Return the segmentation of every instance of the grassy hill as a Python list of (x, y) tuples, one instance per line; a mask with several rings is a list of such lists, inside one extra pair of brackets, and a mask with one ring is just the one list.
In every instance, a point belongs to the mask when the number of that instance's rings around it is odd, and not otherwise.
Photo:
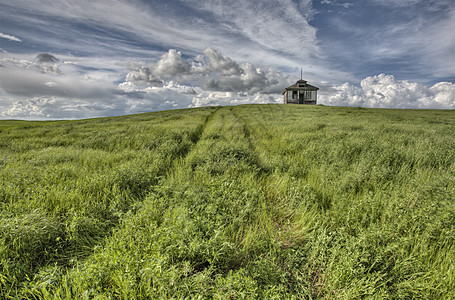
[(246, 105), (180, 110), (90, 120), (43, 122), (0, 121), (0, 298), (63, 299), (125, 299), (214, 298), (218, 299), (323, 298), (451, 298), (455, 292), (455, 111), (393, 110), (287, 105)]

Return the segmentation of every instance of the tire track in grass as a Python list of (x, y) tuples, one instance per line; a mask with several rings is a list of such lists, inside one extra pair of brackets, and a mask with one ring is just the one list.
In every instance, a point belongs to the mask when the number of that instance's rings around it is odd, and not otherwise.
[[(158, 119), (157, 128), (162, 129), (165, 135), (162, 141), (160, 137), (151, 133), (150, 138), (159, 138), (155, 141), (151, 141), (152, 148), (146, 148), (142, 151), (134, 148), (130, 151), (141, 151), (142, 162), (139, 158), (124, 161), (110, 173), (102, 173), (104, 181), (111, 181), (107, 186), (101, 186), (104, 190), (96, 191), (97, 186), (87, 184), (81, 187), (81, 191), (94, 194), (80, 195), (86, 197), (86, 201), (94, 201), (102, 196), (103, 202), (93, 204), (93, 208), (87, 208), (91, 211), (69, 212), (74, 214), (63, 217), (55, 217), (45, 212), (45, 207), (17, 217), (1, 220), (0, 227), (8, 231), (0, 237), (10, 239), (19, 240), (6, 247), (8, 252), (2, 253), (2, 258), (10, 259), (11, 263), (2, 266), (4, 275), (0, 276), (0, 290), (4, 290), (6, 294), (0, 292), (0, 297), (24, 297), (22, 295), (38, 292), (35, 287), (40, 286), (40, 280), (44, 280), (47, 275), (62, 274), (76, 265), (78, 261), (83, 262), (92, 255), (95, 248), (104, 245), (128, 215), (135, 214), (153, 186), (160, 184), (161, 178), (165, 177), (176, 161), (184, 159), (191, 150), (198, 142), (207, 124), (217, 109), (210, 108), (211, 112), (204, 112), (199, 120), (198, 111), (188, 117), (189, 123), (187, 129), (168, 130), (167, 122), (174, 122), (165, 120), (164, 116)], [(156, 128), (143, 120), (133, 121), (130, 126)], [(33, 239), (23, 234), (35, 230), (39, 230), (40, 236), (35, 231)], [(27, 247), (31, 250), (28, 255), (21, 254)], [(13, 267), (13, 265), (28, 265), (23, 268)], [(28, 282), (24, 290), (23, 280)], [(21, 232), (14, 228), (20, 226)], [(103, 210), (97, 213), (98, 208)], [(23, 236), (18, 236), (18, 231)], [(131, 138), (135, 139), (134, 133)], [(42, 286), (47, 283), (41, 282)], [(178, 120), (175, 124), (179, 125)]]
[[(92, 256), (62, 279), (62, 284), (55, 289), (48, 287), (48, 291), (56, 296), (84, 294), (88, 298), (156, 299), (175, 298), (179, 299), (192, 298), (232, 298), (237, 293), (251, 299), (290, 298), (294, 279), (281, 263), (287, 259), (277, 238), (280, 234), (273, 222), (273, 211), (267, 195), (267, 180), (271, 174), (262, 169), (251, 128), (233, 107), (223, 107), (217, 109), (209, 115), (193, 137), (194, 143), (183, 156), (177, 159), (135, 211), (131, 211), (116, 230)], [(279, 285), (284, 291), (277, 290)]]
[(196, 145), (193, 152), (189, 154), (187, 162), (191, 167), (193, 173), (196, 168), (204, 168), (212, 175), (224, 173), (230, 169), (230, 166), (238, 165), (241, 161), (243, 165), (261, 172), (261, 167), (251, 142), (250, 131), (244, 121), (239, 118), (233, 111), (233, 107), (224, 107), (218, 111), (213, 115), (212, 120), (205, 129), (201, 138), (201, 145)]
[[(266, 126), (258, 117), (257, 115), (253, 114), (248, 115), (248, 119), (254, 119), (254, 122), (259, 123), (261, 128), (253, 128), (251, 125), (251, 121), (248, 122), (238, 111), (246, 108), (243, 106), (239, 106), (231, 109), (232, 113), (241, 125), (243, 134), (247, 142), (248, 148), (253, 154), (255, 159), (255, 164), (257, 168), (259, 174), (263, 177), (263, 181), (267, 181), (267, 179), (274, 171), (265, 163), (264, 158), (265, 160), (264, 154), (260, 152), (258, 143), (263, 133), (267, 131)], [(266, 152), (270, 152), (266, 147)], [(250, 110), (252, 108), (248, 107)]]
[[(264, 202), (270, 217), (276, 230), (272, 234), (276, 240), (282, 244), (284, 248), (291, 247), (298, 242), (293, 235), (293, 226), (292, 221), (295, 213), (298, 209), (298, 202), (290, 205), (289, 201), (284, 194), (288, 194), (289, 184), (283, 177), (282, 173), (279, 177), (275, 176), (275, 162), (269, 163), (271, 152), (268, 145), (263, 142), (264, 137), (268, 136), (272, 137), (274, 133), (268, 131), (264, 116), (261, 112), (269, 113), (272, 108), (268, 106), (261, 105), (256, 107), (257, 109), (256, 114), (249, 114), (246, 119), (242, 111), (244, 109), (242, 106), (236, 107), (233, 112), (243, 125), (244, 131), (247, 138), (250, 150), (255, 153), (257, 160), (256, 164), (260, 172), (261, 178), (257, 183), (264, 192)], [(277, 107), (273, 106), (274, 111), (279, 110), (281, 114), (284, 108), (280, 106)]]
[[(136, 195), (136, 199), (132, 205), (124, 212), (127, 213), (131, 211), (134, 213), (138, 210), (134, 207), (143, 203), (147, 196), (154, 187), (161, 185), (161, 182), (165, 181), (168, 175), (173, 172), (173, 170), (178, 162), (185, 159), (188, 154), (198, 143), (207, 125), (219, 109), (218, 107), (205, 117), (202, 123), (193, 130), (190, 129), (182, 134), (174, 137), (178, 139), (177, 144), (171, 152), (170, 160), (161, 164), (156, 173), (146, 184), (140, 187), (141, 191)], [(187, 135), (191, 145), (187, 145), (185, 141), (185, 135)], [(108, 237), (110, 235), (106, 235), (104, 238)], [(138, 170), (130, 170), (135, 172)]]
[[(167, 286), (183, 284), (178, 292), (191, 293), (190, 287), (200, 280), (211, 285), (206, 287), (209, 294), (217, 282), (218, 275), (228, 276), (230, 270), (237, 270), (242, 265), (247, 266), (249, 257), (251, 247), (256, 253), (261, 251), (256, 248), (264, 243), (251, 242), (255, 238), (254, 229), (250, 233), (248, 226), (260, 217), (260, 191), (248, 180), (255, 180), (257, 167), (247, 139), (248, 133), (244, 125), (233, 113), (231, 108), (219, 108), (206, 118), (206, 122), (199, 129), (199, 134), (194, 136), (195, 143), (185, 156), (179, 158), (136, 211), (129, 214), (121, 226), (106, 242), (104, 248), (97, 251), (81, 268), (74, 271), (66, 280), (72, 281), (70, 285), (93, 291), (94, 295), (122, 295), (121, 284), (132, 281), (138, 290), (148, 291), (147, 297), (174, 297), (170, 294), (160, 294), (160, 290)], [(172, 294), (178, 298), (184, 298), (186, 294)], [(204, 279), (197, 274), (205, 274), (209, 276)], [(105, 274), (98, 280), (96, 274)], [(123, 294), (124, 299), (134, 295)]]

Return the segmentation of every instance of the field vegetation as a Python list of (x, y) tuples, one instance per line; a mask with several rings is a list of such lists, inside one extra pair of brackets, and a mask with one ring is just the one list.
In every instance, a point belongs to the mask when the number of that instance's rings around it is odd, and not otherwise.
[(394, 110), (291, 105), (245, 105), (233, 107), (212, 107), (87, 120), (42, 122), (0, 121), (0, 298), (23, 299), (325, 299), (411, 299), (450, 299), (455, 292), (455, 112), (434, 110)]

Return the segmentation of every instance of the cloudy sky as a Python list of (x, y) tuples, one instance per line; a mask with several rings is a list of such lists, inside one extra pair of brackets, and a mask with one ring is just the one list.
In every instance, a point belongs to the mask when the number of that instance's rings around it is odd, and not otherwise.
[(327, 105), (399, 108), (422, 108), (455, 109), (455, 6), (453, 0), (230, 0), (17, 0), (0, 0), (0, 119), (68, 119), (120, 115), (179, 108), (248, 103), (282, 103), (282, 90), (299, 79), (302, 67), (304, 79), (320, 88), (318, 102)]

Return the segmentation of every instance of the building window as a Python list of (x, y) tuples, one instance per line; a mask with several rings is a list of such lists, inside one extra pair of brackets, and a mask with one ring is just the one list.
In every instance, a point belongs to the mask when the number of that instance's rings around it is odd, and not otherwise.
[(292, 98), (295, 99), (297, 98), (297, 91), (292, 91)]
[(309, 100), (313, 98), (310, 96), (312, 96), (311, 91), (305, 91), (305, 100)]

